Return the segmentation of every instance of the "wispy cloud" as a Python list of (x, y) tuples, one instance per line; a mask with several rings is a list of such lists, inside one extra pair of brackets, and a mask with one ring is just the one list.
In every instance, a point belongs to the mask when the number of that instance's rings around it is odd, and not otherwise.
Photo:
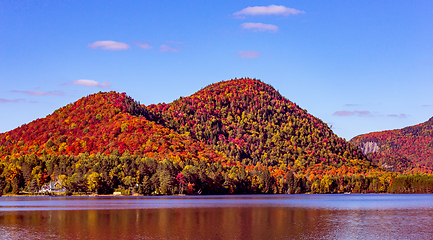
[(433, 107), (433, 105), (425, 104), (423, 105), (421, 106), (423, 107)]
[(185, 42), (171, 41), (165, 41), (166, 43), (175, 44), (187, 44)]
[(160, 52), (178, 52), (179, 50), (180, 49), (173, 48), (167, 45), (161, 45), (160, 48)]
[(332, 114), (335, 116), (359, 116), (363, 117), (372, 116), (374, 115), (369, 111), (357, 111), (359, 110), (349, 111), (344, 110), (340, 111), (337, 111)]
[(277, 32), (279, 28), (278, 27), (278, 26), (270, 24), (258, 23), (247, 22), (247, 23), (240, 24), (243, 29), (247, 29), (257, 31), (262, 31)]
[(13, 90), (10, 92), (18, 93), (27, 94), (25, 95), (42, 96), (63, 96), (64, 94), (63, 92), (59, 91), (49, 91), (45, 92), (41, 91), (25, 91), (17, 90)]
[[(76, 85), (90, 87), (98, 87), (107, 88), (111, 86), (111, 83), (107, 82), (100, 83), (94, 80), (84, 79), (80, 79), (72, 82), (73, 85)], [(66, 85), (68, 85), (67, 83)]]
[(254, 59), (259, 57), (260, 55), (260, 53), (256, 51), (239, 51), (235, 53), (240, 56), (240, 58), (250, 59)]
[(130, 47), (128, 44), (120, 42), (112, 41), (97, 41), (95, 42), (90, 44), (87, 46), (94, 49), (111, 50), (126, 50), (130, 48)]
[(234, 13), (233, 15), (235, 16), (256, 15), (282, 15), (287, 16), (291, 14), (294, 15), (302, 13), (306, 13), (303, 11), (286, 7), (282, 5), (279, 6), (275, 5), (271, 5), (267, 6), (259, 6), (249, 7), (245, 8), (240, 11)]
[(0, 98), (0, 103), (13, 103), (22, 102), (26, 100), (24, 99), (6, 99)]
[(404, 114), (390, 114), (386, 116), (389, 116), (387, 117), (400, 118), (406, 118), (410, 115)]
[(344, 106), (352, 107), (355, 106), (360, 106), (360, 104), (345, 104)]
[(153, 49), (153, 47), (146, 43), (144, 43), (136, 42), (135, 44), (141, 48), (146, 50)]

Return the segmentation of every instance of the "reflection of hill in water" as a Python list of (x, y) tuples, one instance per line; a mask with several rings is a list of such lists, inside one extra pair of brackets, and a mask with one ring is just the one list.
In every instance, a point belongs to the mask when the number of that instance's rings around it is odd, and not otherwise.
[[(3, 198), (0, 202), (0, 207), (11, 206), (20, 206), (22, 211), (1, 211), (0, 216), (0, 235), (15, 239), (31, 238), (94, 239), (312, 239), (391, 239), (426, 239), (433, 234), (430, 224), (433, 220), (433, 213), (424, 210), (433, 206), (433, 195), (352, 195), (314, 195), (266, 196), (262, 195), (227, 197), (159, 197), (75, 198), (27, 198), (17, 202), (15, 198)], [(22, 210), (32, 205), (40, 210)], [(58, 210), (66, 208), (73, 209), (75, 206), (77, 210)]]

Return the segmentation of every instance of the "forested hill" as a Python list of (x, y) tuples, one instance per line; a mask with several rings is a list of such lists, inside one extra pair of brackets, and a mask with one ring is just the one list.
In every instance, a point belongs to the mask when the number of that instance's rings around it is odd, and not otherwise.
[(335, 135), (327, 125), (278, 93), (273, 87), (255, 79), (235, 79), (228, 81), (224, 81), (208, 86), (189, 97), (181, 98), (169, 104), (150, 105), (146, 108), (158, 119), (160, 124), (183, 133), (189, 133), (193, 138), (211, 145), (216, 150), (222, 152), (245, 165), (253, 165), (260, 164), (271, 167), (288, 168), (293, 171), (311, 176), (318, 176), (332, 172), (336, 174), (345, 174), (359, 172), (368, 172), (371, 168), (370, 163), (356, 147)]
[(171, 103), (146, 106), (140, 104), (124, 94), (113, 92), (93, 94), (57, 110), (52, 114), (0, 135), (0, 193), (36, 192), (50, 180), (55, 180), (72, 192), (87, 192), (110, 193), (114, 191), (144, 194), (170, 194), (282, 193), (386, 192), (395, 175), (385, 171), (373, 164), (353, 145), (335, 135), (327, 125), (278, 93), (273, 87), (255, 79), (234, 79), (213, 84), (188, 97), (183, 97)]
[(365, 154), (373, 161), (384, 167), (385, 169), (395, 171), (408, 173), (415, 172), (433, 173), (433, 118), (430, 118), (429, 120), (423, 123), (401, 129), (370, 133), (357, 136), (349, 141), (360, 147)]
[(222, 156), (217, 154), (209, 147), (204, 144), (193, 139), (186, 135), (182, 135), (146, 119), (149, 115), (146, 109), (124, 93), (108, 92), (110, 93), (98, 93), (82, 98), (76, 102), (59, 109), (45, 118), (39, 119), (6, 133), (0, 135), (0, 157), (11, 156), (18, 157), (27, 154), (34, 154), (73, 155), (77, 156), (83, 153), (95, 154), (100, 153), (110, 154), (115, 150), (122, 154), (127, 150), (132, 154), (144, 155), (161, 159), (169, 158), (174, 159), (212, 159), (221, 160)]

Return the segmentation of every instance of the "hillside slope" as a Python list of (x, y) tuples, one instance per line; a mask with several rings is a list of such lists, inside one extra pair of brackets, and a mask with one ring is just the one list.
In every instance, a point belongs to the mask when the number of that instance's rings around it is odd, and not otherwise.
[(234, 79), (213, 84), (201, 90), (189, 97), (183, 97), (169, 104), (150, 105), (146, 108), (158, 119), (160, 124), (183, 133), (189, 133), (195, 139), (206, 142), (216, 150), (222, 152), (245, 165), (254, 165), (258, 163), (271, 167), (279, 167), (284, 166), (298, 173), (320, 175), (334, 170), (340, 174), (360, 172), (366, 172), (372, 169), (370, 163), (356, 147), (335, 135), (327, 125), (278, 93), (273, 87), (255, 79)]
[(401, 129), (370, 133), (357, 136), (349, 141), (360, 147), (364, 153), (368, 155), (373, 161), (379, 164), (388, 170), (408, 173), (415, 172), (433, 173), (433, 118), (430, 118), (428, 121), (414, 126), (411, 126)]
[(159, 158), (180, 159), (196, 159), (200, 158), (213, 159), (219, 159), (223, 158), (206, 145), (193, 139), (186, 135), (181, 135), (174, 131), (166, 128), (147, 120), (149, 115), (146, 109), (125, 94), (110, 92), (108, 93), (98, 93), (80, 99), (74, 103), (61, 108), (44, 118), (33, 121), (6, 133), (0, 134), (0, 158), (8, 155), (17, 156), (28, 154), (78, 155), (86, 152), (90, 154), (103, 153), (110, 154), (115, 150), (122, 154), (127, 150), (133, 154), (144, 155), (151, 157), (159, 156)]

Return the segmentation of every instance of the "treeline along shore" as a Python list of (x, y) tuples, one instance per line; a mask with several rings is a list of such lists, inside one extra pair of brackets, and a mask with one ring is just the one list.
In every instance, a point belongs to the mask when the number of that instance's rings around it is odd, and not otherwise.
[[(159, 161), (153, 158), (138, 156), (133, 156), (126, 152), (120, 156), (116, 151), (109, 155), (101, 154), (93, 155), (83, 154), (79, 156), (63, 156), (45, 155), (38, 157), (34, 155), (29, 155), (11, 159), (9, 164), (0, 163), (0, 169), (3, 173), (0, 178), (0, 192), (6, 194), (38, 194), (42, 186), (54, 181), (67, 190), (59, 195), (86, 194), (112, 194), (119, 191), (122, 195), (130, 195), (135, 194), (144, 195), (207, 194), (275, 194), (331, 193), (433, 193), (433, 176), (425, 174), (414, 174), (404, 175), (390, 172), (386, 173), (366, 175), (362, 174), (317, 176), (313, 177), (288, 171), (284, 174), (276, 174), (274, 169), (259, 165), (251, 167), (247, 167), (240, 164), (221, 164), (217, 162), (203, 161), (192, 161), (178, 162), (167, 160)], [(42, 194), (51, 195), (47, 192)]]

